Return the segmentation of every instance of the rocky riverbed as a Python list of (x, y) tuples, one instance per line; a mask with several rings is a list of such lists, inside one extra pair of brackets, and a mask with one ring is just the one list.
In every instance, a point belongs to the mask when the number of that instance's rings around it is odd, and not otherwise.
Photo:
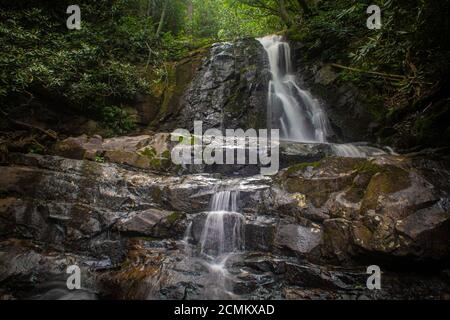
[[(449, 174), (440, 161), (413, 157), (386, 155), (363, 159), (323, 156), (317, 160), (288, 166), (272, 177), (253, 175), (235, 177), (227, 174), (189, 173), (176, 176), (149, 168), (144, 169), (133, 165), (49, 156), (10, 154), (7, 165), (2, 166), (0, 219), (0, 278), (2, 298), (66, 297), (77, 294), (87, 298), (148, 299), (196, 299), (207, 298), (212, 285), (207, 265), (192, 262), (187, 253), (187, 246), (193, 250), (197, 247), (211, 198), (218, 188), (239, 190), (239, 209), (244, 215), (245, 250), (237, 253), (227, 260), (226, 279), (234, 298), (332, 299), (401, 298), (447, 298), (450, 291), (448, 274), (450, 212), (447, 186)], [(81, 267), (84, 292), (73, 293), (65, 289), (66, 267), (74, 264)], [(366, 290), (366, 267), (379, 264), (383, 271), (383, 289), (379, 292)]]
[[(57, 141), (45, 155), (36, 155), (8, 145), (0, 158), (0, 298), (5, 299), (385, 299), (450, 299), (450, 242), (449, 157), (441, 150), (432, 150), (399, 156), (389, 149), (367, 143), (337, 147), (332, 143), (305, 143), (282, 141), (280, 145), (280, 170), (275, 176), (261, 176), (258, 165), (174, 165), (170, 158), (174, 145), (168, 132), (178, 127), (192, 130), (193, 120), (204, 120), (205, 128), (264, 128), (267, 119), (268, 61), (262, 46), (254, 39), (214, 45), (202, 62), (195, 56), (195, 67), (188, 62), (181, 64), (192, 72), (179, 89), (176, 83), (158, 110), (145, 110), (145, 116), (153, 115), (151, 132), (148, 128), (138, 134), (107, 139), (95, 134), (74, 135)], [(233, 192), (234, 202), (228, 213), (239, 217), (240, 244), (220, 262), (204, 255), (204, 230), (215, 196), (221, 192)], [(80, 266), (82, 290), (71, 291), (66, 287), (67, 268), (73, 265)], [(381, 290), (368, 290), (367, 285), (367, 266), (378, 265), (382, 271)], [(343, 92), (344, 99), (330, 117), (333, 128), (338, 128), (345, 117), (345, 108), (354, 99)], [(368, 125), (361, 125), (355, 131), (346, 121), (345, 128), (335, 132), (337, 141), (355, 140)], [(345, 157), (348, 147), (357, 149), (359, 157)]]

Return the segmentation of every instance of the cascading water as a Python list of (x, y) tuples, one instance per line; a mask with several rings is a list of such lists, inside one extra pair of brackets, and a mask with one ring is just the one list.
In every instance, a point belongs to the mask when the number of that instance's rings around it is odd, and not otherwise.
[(346, 157), (356, 157), (363, 158), (367, 156), (367, 153), (362, 150), (362, 148), (351, 144), (334, 144), (333, 143), (332, 148), (334, 152), (337, 156)]
[(202, 233), (200, 242), (201, 246), (201, 253), (214, 256), (219, 256), (242, 249), (242, 225), (243, 215), (237, 212), (237, 200), (239, 195), (238, 191), (228, 191), (230, 190), (216, 192), (211, 201), (211, 211), (208, 213)]
[[(280, 129), (280, 137), (285, 140), (308, 143), (328, 143), (327, 137), (331, 136), (332, 130), (328, 118), (323, 109), (319, 101), (312, 96), (308, 91), (302, 89), (297, 85), (292, 66), (291, 49), (288, 43), (282, 40), (282, 36), (274, 35), (257, 39), (263, 46), (268, 56), (272, 78), (269, 84), (268, 97), (268, 123), (271, 128), (276, 128)], [(364, 158), (373, 153), (373, 148), (368, 148), (351, 144), (332, 144), (332, 150), (337, 156), (346, 157)]]
[[(241, 279), (243, 273), (236, 267), (244, 254), (244, 228), (245, 218), (239, 211), (238, 203), (239, 199), (239, 192), (230, 185), (222, 185), (216, 187), (211, 198), (209, 211), (200, 213), (193, 218), (186, 232), (185, 241), (185, 258), (182, 265), (189, 274), (192, 270), (197, 283), (201, 283), (201, 296), (216, 299), (240, 298), (234, 292), (235, 286)], [(283, 42), (281, 36), (269, 36), (259, 40), (264, 47), (269, 57), (272, 79), (269, 84), (268, 103), (269, 127), (280, 129), (280, 138), (292, 142), (329, 144), (336, 155), (344, 157), (364, 157), (376, 151), (369, 147), (350, 144), (330, 144), (326, 139), (333, 134), (329, 121), (319, 101), (297, 84), (293, 70), (289, 43)]]
[(296, 84), (295, 77), (292, 66), (291, 49), (288, 43), (282, 41), (282, 37), (274, 35), (258, 39), (265, 49), (267, 53), (269, 60), (272, 79), (269, 84), (268, 103), (268, 120), (272, 127), (280, 128), (280, 137), (286, 140), (306, 142), (326, 142), (326, 138), (331, 132), (330, 124), (319, 102), (312, 97), (310, 93), (302, 89)]
[(233, 285), (233, 277), (228, 271), (226, 265), (228, 260), (243, 249), (243, 234), (244, 216), (238, 212), (238, 207), (239, 191), (233, 190), (222, 190), (214, 193), (210, 203), (210, 209), (207, 213), (198, 243), (197, 250), (193, 250), (189, 243), (191, 240), (190, 235), (192, 232), (192, 223), (188, 228), (185, 239), (187, 250), (186, 254), (191, 263), (199, 263), (208, 270), (204, 281), (205, 295), (209, 298), (216, 299), (239, 298), (232, 293)]

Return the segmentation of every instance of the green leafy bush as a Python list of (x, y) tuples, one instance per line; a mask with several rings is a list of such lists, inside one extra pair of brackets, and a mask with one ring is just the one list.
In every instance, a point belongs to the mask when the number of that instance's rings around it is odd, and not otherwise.
[(127, 112), (120, 108), (116, 106), (109, 106), (103, 108), (102, 112), (102, 116), (103, 122), (111, 130), (113, 134), (122, 134), (134, 130), (136, 126), (133, 120)]
[[(124, 132), (133, 128), (132, 123), (117, 106), (133, 99), (138, 94), (149, 93), (149, 84), (138, 72), (137, 63), (148, 58), (148, 44), (156, 41), (151, 29), (145, 27), (152, 24), (151, 19), (128, 14), (123, 1), (100, 1), (96, 3), (81, 1), (80, 6), (83, 13), (81, 30), (68, 30), (65, 25), (67, 16), (65, 12), (67, 7), (63, 4), (56, 4), (45, 1), (24, 6), (24, 1), (19, 0), (4, 6), (0, 12), (0, 41), (2, 45), (0, 56), (0, 102), (3, 107), (13, 111), (25, 95), (51, 104), (55, 101), (74, 112), (98, 119), (109, 125), (114, 132)], [(116, 106), (111, 110), (111, 104)]]

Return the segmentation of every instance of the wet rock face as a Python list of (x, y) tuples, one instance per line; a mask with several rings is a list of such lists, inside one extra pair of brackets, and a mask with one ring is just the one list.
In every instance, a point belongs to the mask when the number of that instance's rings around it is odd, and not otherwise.
[(204, 62), (192, 84), (185, 94), (181, 104), (180, 113), (176, 120), (177, 128), (192, 130), (195, 121), (203, 121), (203, 129), (213, 128), (220, 129), (232, 128), (253, 129), (266, 128), (267, 87), (270, 76), (264, 67), (267, 63), (264, 51), (258, 41), (254, 39), (245, 39), (234, 43), (220, 43), (213, 45), (209, 57)]
[(157, 176), (129, 171), (110, 165), (52, 157), (18, 156), (15, 160), (16, 166), (2, 168), (4, 177), (0, 183), (0, 190), (7, 196), (0, 199), (0, 236), (8, 237), (31, 238), (35, 240), (78, 251), (90, 251), (94, 241), (120, 239), (120, 233), (159, 238), (181, 238), (186, 226), (180, 222), (184, 217), (183, 212), (194, 212), (207, 209), (209, 194), (202, 195), (201, 190), (210, 191), (212, 180), (195, 177), (186, 179)]
[[(93, 261), (89, 257), (56, 251), (51, 249), (44, 250), (39, 246), (28, 240), (11, 239), (0, 242), (0, 295), (3, 298), (18, 299), (58, 299), (91, 300), (99, 298), (96, 293), (85, 289), (94, 287), (94, 273), (90, 270), (88, 266)], [(82, 290), (71, 291), (67, 289), (66, 282), (65, 272), (68, 266), (72, 265), (76, 262), (79, 267), (84, 282)], [(3, 290), (8, 287), (14, 288), (14, 296), (2, 296)]]
[(295, 64), (297, 68), (297, 77), (303, 82), (303, 86), (312, 92), (314, 96), (319, 97), (324, 103), (325, 110), (336, 135), (335, 139), (339, 141), (371, 141), (375, 142), (374, 132), (377, 125), (373, 116), (370, 112), (370, 108), (377, 108), (373, 101), (371, 102), (369, 97), (365, 97), (360, 90), (351, 84), (338, 81), (339, 76), (338, 71), (331, 66), (324, 64), (320, 61), (311, 61), (305, 64), (304, 53), (304, 49), (301, 44), (293, 44), (296, 60)]
[(252, 221), (248, 221), (245, 225), (245, 247), (247, 250), (269, 252), (273, 250), (274, 248), (276, 232), (276, 220), (267, 217), (259, 216)]
[(280, 249), (284, 250), (288, 250), (293, 252), (299, 256), (312, 256), (314, 250), (319, 247), (322, 237), (322, 232), (320, 228), (310, 228), (297, 225), (290, 224), (286, 224), (278, 227), (276, 236), (275, 243)]
[(169, 133), (158, 133), (153, 135), (125, 136), (115, 138), (105, 139), (97, 135), (91, 137), (84, 135), (77, 137), (71, 137), (57, 143), (54, 148), (54, 153), (59, 156), (65, 157), (71, 159), (81, 160), (85, 159), (100, 162), (108, 162), (126, 165), (142, 169), (149, 169), (161, 171), (168, 171), (172, 166), (170, 159), (170, 150), (172, 145)]
[[(161, 175), (114, 164), (47, 156), (10, 154), (8, 166), (3, 167), (0, 182), (0, 257), (0, 293), (7, 284), (19, 285), (25, 294), (14, 292), (15, 297), (52, 297), (64, 288), (48, 288), (48, 281), (59, 282), (69, 264), (81, 265), (91, 289), (102, 297), (113, 298), (199, 299), (209, 296), (216, 280), (209, 277), (211, 271), (205, 263), (192, 264), (182, 239), (188, 238), (196, 251), (201, 237), (210, 200), (217, 187), (239, 191), (239, 210), (243, 215), (244, 251), (226, 263), (231, 278), (230, 292), (244, 298), (356, 298), (363, 297), (382, 298), (361, 288), (365, 282), (365, 270), (356, 272), (348, 268), (365, 259), (390, 266), (411, 261), (445, 262), (449, 255), (449, 216), (447, 191), (424, 178), (422, 169), (415, 168), (407, 158), (387, 156), (371, 159), (326, 158), (316, 162), (299, 163), (283, 170), (276, 177), (217, 177), (206, 174), (179, 176)], [(432, 297), (446, 290), (438, 280), (426, 280), (419, 292), (429, 292)], [(414, 296), (412, 291), (402, 294), (393, 275), (384, 298)], [(62, 252), (70, 252), (70, 260), (60, 259)], [(337, 271), (331, 265), (348, 266)], [(37, 292), (28, 288), (43, 284)], [(96, 298), (87, 294), (84, 298)]]
[(323, 258), (343, 262), (353, 258), (360, 258), (378, 255), (393, 260), (446, 261), (450, 253), (450, 242), (448, 242), (448, 233), (450, 225), (450, 212), (448, 206), (448, 195), (438, 187), (431, 184), (403, 158), (385, 156), (374, 160), (330, 158), (313, 165), (304, 164), (291, 167), (280, 173), (283, 188), (290, 193), (299, 193), (304, 195), (304, 208), (296, 214), (307, 217), (304, 212), (316, 213), (318, 209), (329, 217), (322, 220), (323, 230), (321, 249)]
[(154, 209), (149, 209), (141, 212), (130, 213), (127, 218), (121, 220), (116, 224), (115, 228), (122, 233), (125, 233), (134, 235), (147, 236), (157, 238), (163, 238), (176, 237), (184, 232), (184, 228), (179, 223), (183, 216), (181, 213)]

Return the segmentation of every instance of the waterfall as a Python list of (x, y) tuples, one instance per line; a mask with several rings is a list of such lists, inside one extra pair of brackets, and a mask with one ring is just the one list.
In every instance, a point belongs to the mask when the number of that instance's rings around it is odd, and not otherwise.
[(208, 271), (202, 277), (201, 281), (204, 286), (204, 296), (210, 299), (238, 299), (237, 295), (233, 293), (233, 287), (236, 280), (234, 276), (230, 274), (227, 268), (227, 263), (229, 259), (240, 254), (243, 249), (244, 216), (238, 212), (239, 190), (223, 190), (217, 189), (214, 193), (210, 202), (210, 211), (208, 211), (197, 243), (193, 242), (192, 233), (194, 229), (192, 221), (188, 227), (184, 238), (187, 270), (197, 269), (199, 264)]
[(272, 79), (269, 83), (268, 102), (268, 120), (271, 127), (280, 128), (280, 138), (287, 140), (303, 142), (326, 142), (327, 136), (331, 134), (331, 129), (328, 119), (323, 110), (318, 100), (313, 98), (309, 92), (302, 89), (296, 83), (292, 67), (291, 48), (287, 42), (283, 42), (281, 36), (273, 35), (258, 39), (265, 49), (268, 55)]
[(200, 243), (201, 249), (201, 253), (215, 256), (219, 256), (242, 249), (242, 230), (243, 232), (242, 224), (244, 218), (242, 214), (238, 212), (237, 203), (239, 192), (232, 190), (225, 191), (220, 191), (215, 193), (211, 201), (210, 210), (207, 215), (201, 237)]
[(210, 207), (212, 212), (223, 211), (232, 212), (236, 212), (237, 210), (237, 205), (238, 191), (233, 191), (229, 190), (227, 191), (220, 191), (215, 193), (211, 201)]
[(224, 190), (215, 192), (210, 203), (210, 211), (208, 212), (201, 236), (200, 243), (200, 249), (201, 255), (207, 259), (203, 264), (209, 269), (209, 279), (207, 283), (208, 289), (207, 288), (208, 296), (213, 299), (219, 299), (238, 298), (233, 293), (233, 276), (227, 271), (227, 261), (235, 253), (243, 249), (243, 230), (244, 218), (242, 214), (238, 212), (238, 205), (239, 191), (231, 190)]
[[(269, 83), (268, 96), (268, 126), (271, 128), (276, 128), (280, 129), (280, 137), (285, 140), (308, 143), (328, 143), (327, 138), (333, 133), (328, 118), (319, 101), (312, 96), (310, 92), (304, 90), (297, 85), (292, 65), (291, 49), (288, 43), (282, 40), (282, 36), (273, 35), (257, 39), (263, 46), (268, 56), (272, 78)], [(363, 147), (352, 144), (332, 144), (331, 147), (335, 155), (342, 157), (364, 158), (374, 153), (384, 153), (380, 150), (367, 147)]]

